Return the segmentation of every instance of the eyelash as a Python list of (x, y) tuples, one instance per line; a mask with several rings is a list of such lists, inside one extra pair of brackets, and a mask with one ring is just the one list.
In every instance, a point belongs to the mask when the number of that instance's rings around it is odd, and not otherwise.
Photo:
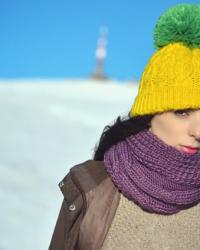
[(178, 110), (174, 112), (176, 114), (174, 115), (181, 116), (185, 116), (183, 117), (188, 116), (189, 116), (189, 114), (193, 111), (189, 110)]

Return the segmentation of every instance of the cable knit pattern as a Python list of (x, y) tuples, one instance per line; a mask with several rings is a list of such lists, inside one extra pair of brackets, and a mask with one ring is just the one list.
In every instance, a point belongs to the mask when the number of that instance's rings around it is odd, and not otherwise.
[(199, 218), (200, 210), (200, 204), (189, 209), (182, 210), (178, 213), (171, 215), (161, 215), (144, 211), (138, 206), (121, 194), (120, 202), (113, 220), (107, 235), (103, 244), (102, 250), (200, 250), (200, 222)]
[(172, 214), (189, 207), (199, 202), (200, 200), (200, 153), (190, 155), (179, 151), (173, 147), (166, 144), (158, 138), (158, 137), (148, 130), (144, 130), (137, 134), (129, 137), (123, 141), (112, 146), (104, 155), (104, 163), (109, 174), (113, 182), (124, 195), (138, 204), (145, 210), (162, 214)]

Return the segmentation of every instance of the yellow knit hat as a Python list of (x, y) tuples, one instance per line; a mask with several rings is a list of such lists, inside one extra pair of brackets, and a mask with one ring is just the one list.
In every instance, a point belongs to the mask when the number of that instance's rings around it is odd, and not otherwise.
[(158, 22), (155, 27), (154, 36), (154, 41), (155, 45), (158, 49), (150, 59), (144, 71), (140, 82), (138, 94), (130, 111), (130, 116), (150, 114), (172, 110), (192, 108), (200, 108), (200, 5), (188, 4), (180, 4), (170, 9), (160, 17)]

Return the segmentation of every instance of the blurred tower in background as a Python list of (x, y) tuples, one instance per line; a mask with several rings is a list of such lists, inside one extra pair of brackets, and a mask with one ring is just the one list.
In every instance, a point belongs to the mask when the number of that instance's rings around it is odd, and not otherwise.
[(100, 35), (97, 43), (97, 47), (95, 55), (96, 57), (96, 67), (94, 72), (91, 76), (91, 77), (96, 79), (103, 80), (107, 79), (106, 75), (105, 74), (105, 65), (106, 53), (107, 38), (108, 28), (106, 27), (101, 27), (100, 30)]

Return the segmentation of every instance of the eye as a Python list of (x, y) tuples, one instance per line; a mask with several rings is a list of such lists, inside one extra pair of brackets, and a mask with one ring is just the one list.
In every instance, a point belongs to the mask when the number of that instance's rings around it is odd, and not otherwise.
[(187, 109), (189, 110), (178, 110), (174, 111), (175, 115), (182, 117), (186, 117), (189, 116), (192, 111), (193, 110)]

